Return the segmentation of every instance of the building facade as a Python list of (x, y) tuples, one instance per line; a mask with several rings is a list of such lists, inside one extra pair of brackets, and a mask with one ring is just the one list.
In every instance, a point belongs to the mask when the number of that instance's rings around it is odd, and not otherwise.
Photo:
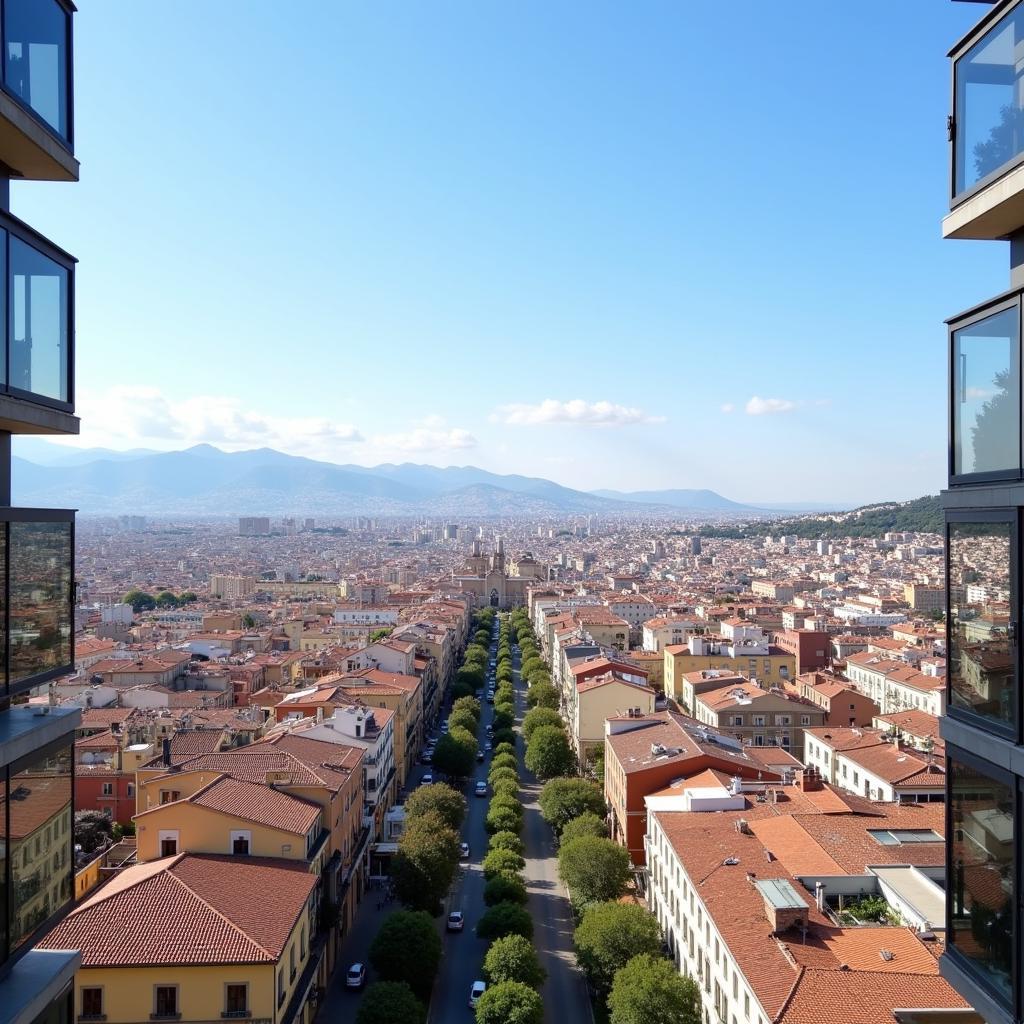
[(950, 115), (950, 208), (942, 223), (943, 237), (1010, 241), (1010, 288), (947, 320), (949, 384), (948, 488), (941, 495), (946, 514), (947, 710), (940, 728), (946, 747), (948, 825), (946, 907), (947, 946), (940, 965), (945, 976), (991, 1024), (1024, 1020), (1024, 988), (1022, 984), (1021, 811), (1024, 782), (1021, 681), (1021, 536), (1024, 489), (1021, 435), (1021, 329), (1024, 292), (1024, 139), (1017, 128), (1024, 113), (1021, 55), (1024, 44), (1024, 2), (1002, 0), (980, 10), (980, 20), (952, 49), (952, 109)]

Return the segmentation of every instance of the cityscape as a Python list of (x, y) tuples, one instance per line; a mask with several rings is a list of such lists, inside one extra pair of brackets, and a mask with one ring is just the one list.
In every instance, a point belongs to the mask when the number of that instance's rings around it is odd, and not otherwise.
[[(691, 5), (289, 5), (0, 0), (0, 248), (4, 278), (0, 383), (0, 831), (0, 1024), (349, 1024), (1021, 1024), (1024, 1020), (1024, 649), (1019, 641), (1024, 590), (1024, 0), (942, 0), (926, 5)], [(1009, 242), (1009, 288), (997, 247), (951, 241)], [(872, 145), (847, 128), (871, 111)]]

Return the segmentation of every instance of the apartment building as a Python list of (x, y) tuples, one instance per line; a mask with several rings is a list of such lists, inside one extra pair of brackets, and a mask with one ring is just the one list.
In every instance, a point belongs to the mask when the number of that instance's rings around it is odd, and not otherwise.
[(692, 705), (687, 704), (683, 696), (682, 680), (687, 674), (702, 670), (717, 670), (759, 679), (771, 685), (780, 685), (796, 676), (796, 658), (794, 654), (770, 643), (759, 628), (756, 637), (746, 635), (732, 639), (722, 636), (692, 636), (686, 645), (670, 645), (664, 649), (664, 685), (666, 695), (692, 710)]
[(12, 701), (42, 689), (49, 680), (74, 672), (74, 574), (75, 516), (73, 510), (16, 508), (11, 505), (11, 435), (75, 435), (80, 431), (75, 411), (75, 258), (10, 212), (10, 180), (74, 182), (79, 178), (73, 118), (73, 4), (67, 0), (10, 0), (0, 7), (0, 33), (4, 40), (0, 74), (0, 247), (6, 309), (2, 321), (4, 371), (0, 385), (0, 550), (6, 570), (0, 600), (5, 611), (0, 662), (0, 772), (6, 828), (0, 872), (0, 1001), (5, 1021), (28, 1024), (34, 1020), (69, 1019), (72, 1012), (72, 978), (80, 960), (76, 949), (45, 953), (32, 948), (69, 911), (74, 892), (73, 785), (73, 743), (81, 709), (12, 706)]
[(825, 724), (841, 726), (870, 726), (879, 710), (874, 701), (847, 682), (827, 673), (812, 672), (799, 675), (791, 688), (798, 696), (821, 707), (826, 713)]
[(943, 237), (1009, 241), (1009, 287), (947, 320), (949, 384), (948, 488), (940, 495), (946, 511), (948, 707), (940, 728), (947, 752), (947, 799), (951, 829), (947, 853), (947, 948), (942, 958), (942, 972), (991, 1024), (1024, 1020), (1024, 973), (1021, 969), (1022, 899), (1021, 799), (1024, 794), (1024, 737), (1021, 712), (1021, 537), (1024, 485), (1020, 423), (1021, 400), (1022, 300), (1024, 296), (1024, 139), (1017, 129), (1024, 107), (1020, 55), (1024, 42), (1024, 2), (1002, 0), (980, 10), (978, 22), (952, 49), (949, 212), (942, 221)]
[(605, 744), (605, 723), (607, 719), (631, 713), (647, 715), (655, 711), (656, 691), (634, 675), (626, 676), (620, 670), (608, 669), (602, 672), (592, 673), (578, 680), (573, 692), (571, 702), (565, 712), (571, 744), (582, 768), (586, 765), (596, 749), (603, 751)]
[(881, 714), (889, 714), (903, 710), (918, 709), (938, 718), (946, 712), (946, 682), (942, 675), (922, 672), (910, 666), (907, 662), (890, 658), (870, 650), (848, 656), (846, 674), (855, 686), (877, 704)]

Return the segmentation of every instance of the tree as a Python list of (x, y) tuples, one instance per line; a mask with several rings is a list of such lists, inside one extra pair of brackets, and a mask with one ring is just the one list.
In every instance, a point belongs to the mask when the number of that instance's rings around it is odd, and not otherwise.
[(518, 762), (514, 754), (502, 753), (493, 757), (491, 763), (491, 770), (503, 768), (512, 768), (514, 771), (518, 766)]
[(257, 624), (255, 617), (247, 612), (242, 618), (242, 625), (243, 629), (250, 630), (254, 629)]
[(355, 1018), (356, 1024), (424, 1024), (426, 1017), (425, 1009), (406, 982), (381, 981), (370, 984), (363, 995)]
[(113, 840), (113, 820), (99, 811), (91, 810), (75, 811), (73, 830), (74, 842), (82, 847), (83, 852), (92, 853), (109, 845)]
[(603, 787), (604, 779), (605, 753), (603, 748), (598, 748), (591, 753), (588, 762), (588, 770), (598, 784)]
[(580, 778), (553, 778), (544, 785), (539, 798), (539, 802), (542, 815), (558, 836), (569, 821), (588, 811), (602, 818), (607, 811), (602, 790), (593, 782)]
[(533, 933), (533, 922), (532, 917), (526, 908), (516, 903), (503, 902), (492, 905), (481, 917), (476, 930), (478, 938), (489, 942), (508, 935), (517, 934), (531, 940)]
[(489, 907), (502, 902), (516, 903), (524, 906), (528, 900), (527, 890), (520, 876), (506, 873), (502, 873), (490, 879), (485, 883), (484, 892), (484, 903)]
[(643, 954), (655, 956), (660, 954), (661, 936), (657, 921), (645, 908), (637, 905), (611, 902), (595, 904), (587, 908), (573, 936), (578, 962), (592, 984), (601, 991), (608, 991), (616, 971), (625, 966), (633, 957)]
[(655, 955), (643, 954), (634, 957), (615, 973), (608, 1001), (610, 1024), (701, 1024), (701, 1000), (698, 986), (692, 978), (681, 976), (671, 962)]
[(153, 610), (156, 605), (154, 597), (150, 594), (138, 589), (134, 589), (126, 593), (122, 599), (123, 603), (131, 605), (134, 613), (138, 614), (142, 611)]
[(567, 774), (574, 767), (575, 759), (564, 730), (553, 726), (542, 726), (535, 730), (528, 744), (524, 761), (526, 768), (540, 779), (547, 779)]
[(433, 757), (433, 763), (437, 770), (457, 779), (466, 779), (472, 774), (475, 763), (476, 740), (470, 735), (471, 747), (456, 737), (456, 731), (469, 736), (464, 730), (453, 730), (438, 740)]
[(496, 744), (507, 743), (513, 743), (515, 740), (515, 734), (512, 729), (506, 728), (495, 730), (492, 734), (492, 743)]
[(543, 1024), (544, 1009), (541, 997), (535, 990), (520, 982), (504, 982), (488, 988), (479, 999), (476, 1009), (476, 1024)]
[(541, 967), (532, 943), (521, 935), (511, 934), (496, 940), (492, 943), (485, 956), (483, 966), (483, 977), (492, 985), (513, 981), (522, 983), (536, 990), (546, 979), (546, 971)]
[(516, 755), (516, 749), (514, 743), (499, 743), (494, 746), (493, 752), (494, 756), (498, 756), (504, 754)]
[(502, 730), (511, 729), (514, 724), (514, 710), (509, 710), (513, 706), (508, 704), (503, 704), (496, 706), (492, 722), (493, 729)]
[(418, 787), (405, 799), (405, 808), (407, 820), (411, 821), (422, 816), (433, 813), (437, 814), (449, 828), (458, 831), (465, 817), (467, 809), (466, 798), (458, 791), (445, 783), (436, 783), (429, 786)]
[(611, 840), (583, 836), (560, 846), (558, 857), (559, 876), (568, 887), (574, 905), (582, 907), (592, 902), (616, 900), (622, 895), (631, 876), (630, 858), (626, 850)]
[(384, 627), (373, 631), (369, 634), (368, 641), (371, 645), (389, 637), (393, 630), (393, 627)]
[(369, 961), (384, 981), (406, 982), (419, 998), (426, 999), (430, 993), (442, 954), (442, 943), (431, 916), (426, 912), (400, 910), (389, 914), (383, 921), (369, 951)]
[(196, 593), (192, 591), (184, 591), (179, 597), (179, 602), (183, 605), (197, 602), (198, 598)]
[(526, 677), (529, 677), (530, 673), (537, 669), (544, 669), (544, 664), (538, 656), (533, 655), (529, 657), (525, 657), (521, 665), (521, 674)]
[(488, 846), (489, 850), (508, 850), (513, 852), (518, 855), (522, 855), (524, 847), (523, 840), (514, 832), (505, 831), (501, 832), (497, 832), (490, 836)]
[(172, 608), (177, 608), (179, 604), (179, 600), (173, 592), (167, 590), (163, 590), (156, 595), (155, 600), (155, 604), (157, 608), (165, 609)]
[(585, 836), (592, 836), (596, 838), (608, 838), (608, 826), (602, 818), (590, 812), (585, 812), (566, 823), (561, 831), (560, 843), (567, 844), (578, 838)]
[(408, 907), (435, 915), (440, 913), (440, 903), (454, 879), (459, 860), (459, 836), (436, 811), (417, 816), (408, 822), (398, 844), (398, 850), (393, 860), (391, 872), (398, 899)]
[(531, 686), (527, 693), (527, 703), (529, 707), (557, 710), (560, 705), (560, 697), (558, 691), (552, 686), (546, 685)]
[(488, 782), (492, 787), (503, 781), (512, 781), (516, 786), (518, 792), (519, 780), (518, 772), (514, 768), (508, 767), (499, 767), (490, 769), (488, 776)]
[(485, 828), (489, 835), (501, 831), (519, 832), (522, 826), (522, 818), (506, 807), (499, 806), (489, 809), (485, 821)]
[(543, 726), (551, 726), (559, 728), (563, 728), (562, 718), (557, 711), (546, 707), (535, 707), (526, 713), (523, 719), (521, 730), (524, 739), (528, 744), (536, 728)]
[(523, 870), (526, 863), (520, 854), (509, 849), (500, 848), (491, 850), (483, 859), (482, 868), (485, 879), (491, 879), (503, 872), (515, 873)]
[(478, 734), (479, 724), (478, 719), (465, 709), (453, 710), (448, 719), (450, 730), (463, 729), (475, 738)]
[(478, 722), (481, 714), (481, 705), (479, 700), (474, 697), (463, 697), (455, 700), (452, 706), (452, 712), (468, 711)]
[(528, 679), (529, 687), (541, 686), (539, 687), (552, 686), (551, 677), (548, 671), (544, 669), (539, 669), (532, 672)]
[(456, 672), (454, 683), (455, 687), (462, 687), (471, 694), (483, 686), (485, 675), (483, 668), (465, 665)]

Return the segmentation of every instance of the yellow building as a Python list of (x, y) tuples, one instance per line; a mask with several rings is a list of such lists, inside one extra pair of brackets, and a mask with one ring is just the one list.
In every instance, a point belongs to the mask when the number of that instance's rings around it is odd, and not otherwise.
[(649, 686), (626, 680), (610, 673), (586, 679), (576, 685), (576, 698), (569, 710), (570, 737), (581, 766), (585, 764), (594, 750), (604, 751), (606, 719), (629, 714), (634, 709), (639, 709), (642, 715), (652, 714), (655, 709), (656, 692)]
[(260, 858), (181, 854), (126, 868), (74, 910), (45, 940), (45, 949), (81, 950), (82, 965), (75, 979), (75, 1013), (78, 1018), (124, 1024), (155, 1020), (206, 1022), (230, 1018), (251, 1019), (276, 1024), (310, 1024), (315, 1013), (317, 989), (327, 983), (322, 943), (314, 941), (319, 919), (317, 878), (301, 864)]
[[(690, 673), (716, 669), (729, 674), (738, 674), (761, 681), (768, 685), (780, 686), (796, 677), (796, 656), (773, 644), (748, 645), (710, 642), (705, 638), (694, 638), (690, 645), (671, 645), (664, 650), (664, 694), (690, 710), (693, 706), (684, 698), (683, 677)], [(691, 653), (692, 647), (696, 647), (703, 653)]]

